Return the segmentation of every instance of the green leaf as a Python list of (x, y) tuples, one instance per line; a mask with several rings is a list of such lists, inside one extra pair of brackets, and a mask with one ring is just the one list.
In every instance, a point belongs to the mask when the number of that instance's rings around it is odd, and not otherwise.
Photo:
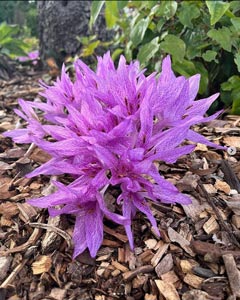
[(147, 9), (152, 9), (158, 2), (158, 0), (151, 0), (153, 1), (149, 0), (147, 1), (145, 1), (145, 7), (149, 8)]
[(160, 48), (165, 52), (172, 55), (174, 60), (182, 61), (184, 57), (186, 48), (186, 46), (183, 40), (176, 36), (171, 34), (168, 34), (164, 39), (164, 41), (160, 43)]
[(234, 14), (238, 12), (240, 9), (240, 1), (230, 1), (230, 9)]
[(200, 94), (205, 94), (208, 86), (208, 73), (202, 63), (198, 62), (193, 63), (192, 61), (189, 61), (185, 59), (182, 62), (176, 61), (173, 64), (173, 70), (183, 76), (188, 77), (195, 75), (195, 74), (200, 73), (201, 75), (199, 91)]
[(26, 45), (22, 40), (12, 39), (12, 40), (8, 42), (10, 43), (6, 43), (5, 42), (4, 47), (7, 51), (8, 52), (10, 57), (14, 58), (18, 56), (26, 55), (24, 48)]
[(194, 63), (185, 59), (181, 62), (177, 61), (173, 63), (173, 70), (181, 75), (186, 76), (184, 77), (189, 77), (195, 74), (196, 74), (196, 69)]
[(97, 18), (100, 13), (101, 10), (103, 6), (105, 1), (93, 1), (91, 7), (91, 12), (89, 25), (90, 29), (91, 30)]
[(111, 56), (112, 56), (113, 61), (114, 61), (118, 58), (121, 53), (122, 55), (123, 49), (117, 48), (119, 49), (115, 49)]
[(113, 28), (117, 21), (119, 16), (118, 11), (118, 1), (105, 1), (105, 6), (106, 6), (105, 10), (105, 14), (106, 24), (108, 28)]
[(129, 62), (132, 60), (132, 43), (130, 40), (126, 45), (124, 53), (125, 55), (126, 60)]
[(218, 61), (216, 60), (217, 52), (212, 50), (207, 50), (206, 52), (202, 54), (203, 59), (208, 62), (215, 61), (217, 63)]
[(158, 11), (157, 16), (161, 16), (165, 18), (167, 20), (173, 17), (175, 14), (177, 10), (178, 3), (175, 1), (161, 1), (160, 6)]
[(214, 40), (219, 44), (220, 44), (223, 49), (229, 52), (231, 52), (232, 45), (231, 34), (232, 36), (230, 29), (227, 27), (223, 27), (219, 29), (212, 29), (208, 31), (207, 35)]
[(154, 55), (158, 50), (159, 48), (159, 37), (155, 37), (150, 43), (146, 44), (141, 47), (137, 56), (137, 58), (140, 62), (142, 66), (146, 66), (148, 62)]
[(239, 31), (240, 31), (240, 18), (238, 17), (233, 17), (235, 18), (231, 18), (231, 22), (236, 30)]
[(216, 24), (229, 8), (230, 4), (227, 2), (225, 2), (217, 0), (213, 0), (209, 1), (206, 1), (206, 4), (208, 8), (209, 12), (211, 16), (211, 20), (210, 21), (211, 25), (212, 25)]
[(201, 62), (195, 62), (196, 72), (196, 73), (200, 73), (201, 77), (200, 81), (199, 94), (203, 94), (208, 93), (208, 89), (209, 79), (208, 71), (207, 70)]
[(235, 91), (234, 95), (232, 95), (233, 101), (231, 112), (233, 114), (240, 115), (240, 89), (237, 89), (239, 90)]
[(200, 11), (198, 7), (194, 4), (190, 4), (183, 2), (180, 9), (178, 16), (181, 23), (185, 26), (190, 27), (188, 28), (193, 28), (192, 20), (198, 18), (200, 15)]
[(166, 22), (166, 20), (164, 20), (163, 18), (159, 20), (157, 24), (157, 30), (160, 34), (163, 26)]
[(237, 66), (238, 72), (240, 72), (240, 53), (239, 52), (235, 54), (235, 56), (234, 61)]
[(16, 34), (19, 32), (19, 27), (16, 25), (9, 25), (5, 22), (4, 22), (0, 24), (0, 43), (6, 38), (7, 38)]
[(128, 1), (129, 0), (124, 0), (122, 1), (117, 1), (118, 9), (120, 10), (124, 8), (126, 5), (127, 7)]
[(240, 77), (236, 75), (232, 76), (228, 79), (229, 80), (221, 84), (221, 89), (224, 91), (230, 91), (239, 87), (240, 87)]
[(140, 41), (142, 41), (148, 26), (150, 21), (150, 20), (148, 17), (144, 19), (140, 19), (133, 28), (133, 29), (130, 34), (130, 38), (134, 46), (136, 46), (142, 42)]
[(95, 52), (94, 51), (100, 43), (100, 41), (98, 40), (96, 41), (95, 41), (89, 44), (83, 48), (81, 55), (82, 57), (86, 57), (91, 55)]

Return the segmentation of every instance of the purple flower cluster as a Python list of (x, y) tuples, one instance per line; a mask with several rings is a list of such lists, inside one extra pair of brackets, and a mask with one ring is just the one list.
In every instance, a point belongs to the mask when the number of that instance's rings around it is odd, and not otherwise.
[(39, 59), (39, 51), (37, 50), (33, 51), (32, 51), (27, 54), (27, 56), (19, 56), (18, 59), (20, 62), (27, 62), (31, 61), (33, 65), (36, 65)]
[[(44, 85), (45, 90), (41, 95), (46, 98), (45, 102), (37, 103), (19, 100), (22, 111), (16, 110), (17, 114), (27, 122), (27, 128), (8, 131), (5, 136), (12, 137), (16, 143), (33, 143), (50, 154), (53, 158), (29, 174), (28, 178), (42, 174), (50, 175), (71, 174), (73, 180), (68, 186), (56, 181), (57, 191), (51, 195), (28, 201), (33, 205), (43, 208), (48, 208), (50, 215), (71, 214), (77, 216), (73, 236), (75, 246), (74, 258), (88, 248), (92, 257), (95, 256), (103, 240), (103, 218), (105, 217), (125, 227), (131, 248), (133, 248), (133, 237), (131, 229), (131, 221), (138, 210), (146, 215), (156, 233), (159, 234), (157, 224), (149, 206), (149, 200), (172, 204), (173, 203), (189, 204), (191, 199), (180, 193), (177, 188), (160, 175), (155, 163), (157, 160), (173, 164), (180, 156), (193, 152), (195, 145), (184, 143), (187, 141), (198, 142), (224, 149), (212, 143), (199, 134), (189, 129), (192, 125), (214, 119), (219, 113), (207, 118), (203, 116), (209, 107), (218, 96), (218, 93), (206, 99), (194, 101), (199, 88), (200, 75), (195, 75), (188, 79), (182, 76), (176, 77), (171, 68), (171, 61), (169, 56), (163, 60), (161, 73), (159, 77), (154, 73), (149, 76), (145, 76), (137, 61), (128, 64), (122, 55), (116, 69), (108, 51), (103, 57), (99, 57), (96, 72), (92, 70), (80, 60), (75, 63), (76, 79), (72, 83), (63, 65), (61, 76), (52, 87)], [(120, 193), (115, 203), (118, 210), (114, 211), (110, 210), (105, 199), (106, 191), (110, 188), (116, 188)], [(45, 121), (41, 123), (35, 110), (41, 110)], [(60, 209), (55, 208), (60, 205)]]

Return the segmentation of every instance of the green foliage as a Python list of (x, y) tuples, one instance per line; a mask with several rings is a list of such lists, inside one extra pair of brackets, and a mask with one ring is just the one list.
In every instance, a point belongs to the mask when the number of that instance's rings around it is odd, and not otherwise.
[(37, 37), (38, 34), (37, 29), (37, 1), (33, 1), (9, 0), (10, 1), (5, 0), (4, 1), (0, 1), (0, 23), (5, 22), (8, 24), (16, 24), (20, 26), (21, 28), (25, 26), (29, 28), (31, 35)]
[(19, 26), (15, 25), (8, 25), (4, 22), (0, 24), (0, 53), (10, 56), (12, 58), (14, 58), (18, 56), (25, 55), (28, 50), (29, 50), (29, 46), (21, 39), (17, 38), (18, 34), (19, 34), (20, 30)]
[(91, 30), (93, 25), (94, 24), (101, 10), (103, 5), (104, 5), (104, 1), (93, 1), (92, 3), (91, 10), (90, 22), (89, 24)]
[(188, 77), (197, 73), (201, 74), (200, 88), (199, 92), (203, 97), (221, 90), (221, 100), (215, 109), (220, 109), (223, 105), (232, 107), (231, 113), (240, 113), (240, 18), (240, 1), (222, 1), (218, 0), (204, 1), (191, 0), (173, 1), (93, 1), (91, 19), (90, 23), (92, 27), (103, 6), (107, 26), (114, 29), (116, 33), (112, 42), (113, 58), (118, 59), (119, 55), (123, 53), (129, 61), (138, 58), (142, 66), (147, 67), (149, 72), (160, 71), (162, 58), (169, 53), (172, 58), (174, 72)]
[(217, 0), (213, 0), (209, 1), (206, 1), (206, 4), (209, 10), (210, 16), (211, 14), (210, 24), (213, 25), (217, 23), (225, 13), (228, 9), (230, 5), (229, 3)]

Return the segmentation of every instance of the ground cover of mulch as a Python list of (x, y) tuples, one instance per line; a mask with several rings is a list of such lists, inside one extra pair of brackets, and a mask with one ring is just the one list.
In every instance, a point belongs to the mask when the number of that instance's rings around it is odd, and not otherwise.
[[(6, 130), (21, 126), (22, 121), (12, 112), (17, 105), (17, 98), (21, 98), (38, 101), (39, 84), (37, 80), (44, 75), (36, 72), (28, 72), (9, 81), (0, 81), (0, 295), (0, 300), (33, 300), (48, 299), (65, 300), (81, 299), (112, 300), (116, 299), (173, 300), (211, 300), (237, 299), (240, 295), (240, 177), (240, 116), (225, 115), (222, 120), (216, 120), (195, 129), (217, 143), (236, 147), (237, 152), (232, 154), (198, 145), (195, 151), (190, 155), (182, 157), (175, 165), (158, 163), (160, 172), (182, 192), (191, 196), (192, 204), (187, 206), (152, 203), (151, 206), (161, 232), (161, 238), (157, 237), (151, 229), (149, 221), (139, 212), (133, 222), (133, 227), (135, 242), (135, 250), (131, 253), (123, 227), (106, 220), (104, 230), (104, 238), (102, 246), (94, 260), (86, 251), (75, 260), (72, 259), (73, 246), (71, 240), (74, 222), (74, 218), (68, 215), (50, 219), (46, 210), (33, 207), (27, 204), (24, 200), (52, 193), (54, 189), (50, 182), (50, 176), (41, 176), (31, 179), (24, 178), (25, 174), (49, 159), (48, 155), (34, 146), (14, 144), (9, 138), (4, 138), (1, 134)], [(116, 189), (107, 193), (108, 206), (113, 204), (117, 194)], [(66, 184), (69, 180), (68, 176), (62, 176), (61, 181)]]

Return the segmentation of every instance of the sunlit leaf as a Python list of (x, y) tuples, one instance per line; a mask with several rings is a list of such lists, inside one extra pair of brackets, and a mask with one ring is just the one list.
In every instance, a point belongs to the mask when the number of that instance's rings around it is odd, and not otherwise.
[(200, 15), (200, 11), (198, 7), (194, 4), (190, 4), (183, 2), (180, 10), (178, 14), (178, 16), (180, 21), (183, 25), (188, 27), (191, 28), (193, 27), (192, 20), (198, 18)]
[(97, 48), (100, 43), (100, 41), (98, 40), (96, 41), (95, 41), (89, 44), (83, 48), (81, 56), (84, 57), (89, 56), (93, 54), (95, 49)]
[(176, 36), (171, 34), (168, 34), (164, 39), (164, 41), (160, 43), (160, 48), (165, 52), (172, 55), (175, 60), (182, 61), (183, 59), (185, 54), (186, 46), (183, 40)]
[(172, 18), (175, 14), (177, 10), (178, 3), (175, 1), (162, 1), (161, 0), (160, 5), (157, 15), (160, 16), (161, 16), (168, 20), (168, 19)]
[(113, 57), (111, 58), (115, 61), (120, 55), (121, 54), (123, 53), (123, 49), (117, 48), (119, 49), (115, 49), (111, 56)]
[(150, 43), (146, 44), (140, 48), (137, 58), (140, 62), (142, 66), (146, 66), (146, 65), (148, 62), (154, 55), (158, 50), (159, 49), (159, 45), (158, 40), (159, 42), (159, 37), (155, 37)]
[(142, 42), (140, 41), (142, 41), (148, 26), (150, 21), (150, 20), (148, 17), (144, 19), (140, 19), (137, 23), (133, 28), (133, 29), (130, 34), (130, 38), (134, 46), (136, 46)]
[(202, 54), (203, 59), (208, 62), (214, 61), (217, 62), (219, 62), (216, 60), (217, 52), (212, 50), (207, 50), (206, 52)]
[(119, 16), (118, 13), (118, 6), (117, 2), (119, 1), (106, 1), (105, 4), (106, 5), (105, 12), (105, 16), (107, 27), (110, 28), (114, 27), (117, 21)]
[(225, 2), (217, 0), (213, 0), (209, 1), (206, 1), (206, 4), (208, 8), (209, 12), (211, 16), (211, 25), (212, 25), (216, 24), (229, 8), (230, 4), (227, 2)]
[(208, 31), (207, 35), (214, 40), (219, 44), (220, 44), (223, 49), (227, 51), (231, 52), (232, 45), (231, 32), (229, 28), (227, 27), (221, 27), (223, 28), (216, 29), (212, 29), (209, 31)]
[(103, 6), (105, 1), (93, 1), (91, 7), (90, 23), (89, 24), (91, 30), (92, 28), (92, 27), (96, 21), (97, 18), (100, 13), (101, 10)]
[(240, 17), (233, 17), (235, 18), (231, 18), (231, 22), (236, 30), (239, 31), (240, 31)]
[(239, 52), (235, 54), (235, 56), (234, 61), (237, 66), (238, 70), (239, 73), (240, 71), (240, 53)]

